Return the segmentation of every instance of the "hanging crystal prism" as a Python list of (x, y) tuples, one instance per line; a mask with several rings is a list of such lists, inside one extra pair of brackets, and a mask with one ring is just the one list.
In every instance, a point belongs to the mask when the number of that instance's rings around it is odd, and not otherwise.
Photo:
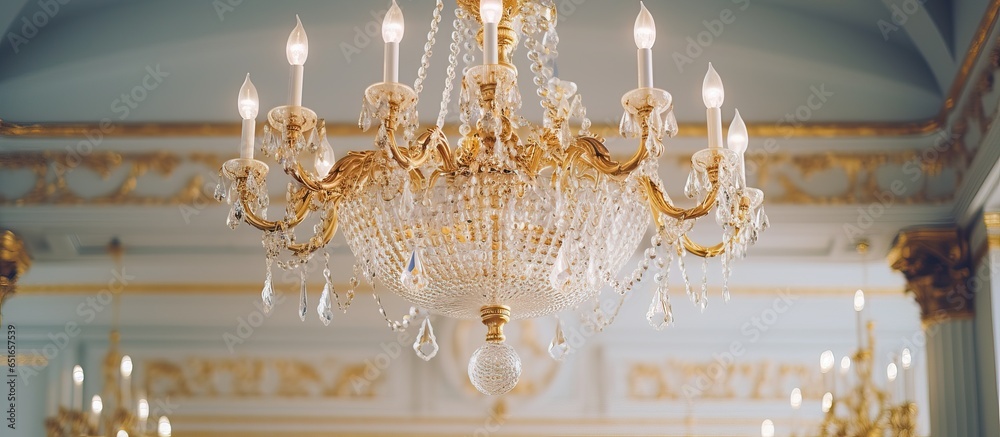
[(226, 200), (226, 196), (227, 190), (224, 183), (224, 181), (221, 177), (215, 189), (214, 194), (214, 199), (219, 202), (222, 202)]
[(242, 206), (242, 202), (238, 201), (234, 203), (229, 215), (227, 219), (227, 225), (233, 230), (237, 229), (240, 225), (244, 215)]
[(333, 167), (336, 161), (335, 154), (327, 136), (323, 134), (321, 143), (315, 157), (314, 167), (319, 178), (325, 178)]
[(306, 268), (304, 264), (299, 267), (301, 269), (300, 278), (301, 279), (300, 286), (299, 316), (301, 321), (305, 321), (307, 312), (308, 302), (306, 279)]
[(423, 268), (421, 257), (418, 250), (414, 250), (411, 254), (411, 258), (403, 270), (400, 275), (400, 280), (403, 285), (413, 290), (420, 290), (424, 288), (429, 284)]
[(325, 285), (320, 298), (317, 310), (320, 319), (325, 326), (329, 326), (332, 320), (333, 315), (332, 308), (332, 291), (333, 287), (332, 283), (328, 282)]
[(425, 317), (417, 335), (417, 339), (413, 345), (413, 348), (417, 356), (426, 361), (428, 361), (436, 355), (439, 349), (429, 317)]
[(669, 296), (658, 289), (654, 294), (654, 296), (646, 315), (648, 321), (653, 328), (659, 331), (664, 329), (673, 324), (673, 320), (672, 307), (669, 300)]
[(559, 290), (563, 289), (571, 279), (571, 273), (568, 261), (564, 255), (563, 250), (560, 250), (556, 259), (549, 277), (550, 284), (554, 289)]
[(566, 340), (564, 334), (561, 320), (556, 316), (556, 327), (554, 336), (550, 343), (548, 350), (549, 355), (556, 361), (564, 361), (570, 351), (570, 346)]
[(274, 293), (272, 283), (272, 276), (271, 269), (272, 261), (270, 257), (266, 261), (267, 268), (266, 271), (266, 276), (261, 295), (262, 297), (262, 308), (265, 315), (270, 314), (273, 308), (274, 300)]

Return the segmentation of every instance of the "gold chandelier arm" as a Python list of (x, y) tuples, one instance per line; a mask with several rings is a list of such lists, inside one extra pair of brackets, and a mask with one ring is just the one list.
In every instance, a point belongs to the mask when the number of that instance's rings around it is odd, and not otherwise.
[(659, 213), (664, 214), (678, 220), (687, 220), (699, 218), (708, 214), (716, 204), (719, 188), (717, 181), (712, 181), (712, 187), (705, 199), (698, 205), (689, 209), (682, 209), (675, 206), (670, 203), (659, 188), (649, 176), (643, 176), (640, 183), (646, 192), (647, 198), (654, 213)]
[(323, 232), (315, 235), (306, 243), (290, 244), (287, 249), (296, 255), (300, 255), (312, 253), (327, 245), (335, 235), (338, 227), (338, 218), (336, 210), (339, 204), (340, 198), (333, 199), (328, 213), (330, 217), (325, 220), (325, 224)]
[(650, 156), (645, 146), (647, 135), (643, 134), (642, 141), (639, 148), (631, 158), (623, 163), (613, 160), (608, 150), (600, 139), (587, 136), (578, 137), (576, 142), (569, 148), (565, 164), (571, 164), (577, 161), (585, 162), (596, 170), (604, 175), (617, 179), (626, 177), (639, 167), (643, 160)]
[(246, 222), (252, 226), (262, 231), (269, 232), (276, 232), (284, 226), (289, 228), (293, 227), (301, 223), (309, 215), (309, 207), (312, 197), (315, 193), (305, 188), (301, 189), (293, 196), (299, 204), (295, 211), (295, 217), (290, 221), (286, 223), (281, 221), (270, 221), (257, 216), (249, 203), (250, 201), (249, 196), (245, 194), (247, 192), (246, 183), (246, 178), (240, 178), (238, 182), (239, 201), (242, 205)]
[[(685, 234), (683, 237), (683, 244), (685, 249), (690, 253), (699, 257), (706, 258), (716, 257), (723, 254), (725, 251), (725, 241), (716, 245), (707, 247), (706, 246), (702, 246), (694, 242)], [(736, 230), (736, 234), (740, 233), (738, 227)]]
[(366, 180), (367, 173), (371, 168), (373, 159), (376, 152), (372, 151), (352, 151), (336, 162), (330, 172), (321, 180), (316, 179), (298, 163), (285, 172), (311, 192), (343, 192), (347, 181), (354, 177), (356, 186), (363, 184)]

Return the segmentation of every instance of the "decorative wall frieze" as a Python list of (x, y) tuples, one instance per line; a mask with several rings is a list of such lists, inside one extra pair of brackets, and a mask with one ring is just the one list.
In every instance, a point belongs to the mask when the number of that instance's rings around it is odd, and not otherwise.
[(694, 362), (671, 359), (664, 362), (633, 362), (629, 364), (626, 376), (627, 397), (631, 400), (642, 401), (689, 401), (695, 399), (710, 401), (728, 400), (787, 401), (789, 387), (801, 387), (804, 399), (820, 400), (824, 392), (822, 379), (813, 366), (801, 363), (779, 363), (767, 360), (749, 361), (743, 360), (738, 363)]
[(898, 235), (888, 258), (892, 268), (903, 273), (907, 281), (907, 291), (913, 294), (921, 309), (921, 316), (925, 326), (956, 319), (966, 319), (974, 317), (974, 296), (975, 290), (970, 287), (970, 276), (971, 268), (968, 244), (956, 227), (942, 227), (905, 230)]

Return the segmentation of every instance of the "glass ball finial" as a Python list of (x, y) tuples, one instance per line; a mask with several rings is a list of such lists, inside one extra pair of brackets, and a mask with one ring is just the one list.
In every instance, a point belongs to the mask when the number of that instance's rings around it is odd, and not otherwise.
[(521, 371), (521, 361), (514, 348), (506, 343), (494, 342), (487, 342), (474, 352), (469, 362), (468, 371), (471, 382), (481, 393), (492, 396), (497, 396), (505, 394), (511, 390), (517, 385)]

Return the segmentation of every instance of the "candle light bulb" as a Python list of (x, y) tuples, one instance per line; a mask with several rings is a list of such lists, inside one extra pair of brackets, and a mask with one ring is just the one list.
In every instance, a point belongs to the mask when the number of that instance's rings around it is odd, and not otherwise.
[(767, 419), (762, 422), (761, 429), (761, 437), (775, 437), (775, 429), (773, 421)]
[(790, 397), (790, 402), (791, 406), (794, 410), (798, 410), (801, 406), (803, 400), (802, 395), (800, 388), (797, 387), (792, 390)]
[(729, 149), (736, 152), (741, 155), (747, 150), (748, 144), (748, 134), (746, 125), (737, 108), (736, 114), (729, 128), (727, 143)]
[(724, 88), (721, 78), (710, 62), (709, 64), (709, 68), (703, 83), (703, 101), (707, 108), (720, 108), (724, 102)]
[(72, 371), (72, 376), (73, 382), (77, 385), (81, 385), (84, 380), (84, 371), (80, 365), (75, 365)]
[(259, 110), (259, 100), (256, 88), (250, 79), (250, 74), (248, 73), (244, 82), (239, 92), (238, 99), (238, 109), (241, 117), (245, 120), (252, 120), (257, 117)]
[(392, 5), (384, 18), (382, 25), (382, 35), (385, 43), (400, 43), (403, 37), (405, 26), (402, 12), (395, 0), (393, 0)]
[(821, 369), (822, 373), (827, 373), (833, 368), (835, 359), (832, 351), (830, 350), (822, 352), (820, 361)]
[(100, 415), (103, 410), (103, 401), (100, 395), (95, 395), (92, 399), (91, 406), (91, 410), (94, 415)]
[(132, 359), (126, 354), (121, 360), (120, 370), (123, 377), (128, 378), (132, 375), (133, 367)]
[(823, 395), (822, 402), (822, 410), (825, 414), (831, 410), (833, 403), (833, 393), (828, 392)]
[(286, 47), (286, 56), (290, 65), (296, 65), (300, 66), (304, 65), (308, 57), (308, 39), (298, 15), (296, 15), (297, 24), (289, 36)]
[(159, 437), (170, 437), (172, 430), (170, 422), (168, 418), (164, 416), (161, 416), (158, 421), (158, 429), (157, 427)]
[(894, 382), (896, 379), (898, 375), (898, 369), (895, 363), (890, 363), (887, 367), (887, 377), (889, 382)]
[(654, 19), (651, 14), (641, 1), (640, 3), (641, 9), (639, 14), (636, 19), (634, 27), (634, 38), (636, 46), (641, 49), (651, 49), (655, 43), (656, 37), (656, 31)]
[(854, 311), (859, 312), (863, 310), (865, 305), (865, 296), (863, 291), (859, 289), (856, 291), (854, 299)]
[(903, 369), (910, 369), (912, 362), (912, 358), (910, 350), (907, 348), (902, 350), (901, 357), (901, 361)]
[(148, 419), (149, 413), (149, 405), (147, 400), (141, 397), (138, 402), (137, 409), (137, 414), (140, 421), (144, 422)]
[(117, 432), (116, 437), (129, 437), (129, 436), (128, 432), (122, 429), (121, 429)]
[(498, 24), (502, 18), (503, 12), (503, 7), (502, 0), (482, 0), (480, 3), (480, 13), (481, 19), (484, 24)]
[(841, 361), (841, 373), (842, 375), (846, 375), (850, 369), (851, 365), (851, 361), (850, 357), (846, 356), (844, 356)]

